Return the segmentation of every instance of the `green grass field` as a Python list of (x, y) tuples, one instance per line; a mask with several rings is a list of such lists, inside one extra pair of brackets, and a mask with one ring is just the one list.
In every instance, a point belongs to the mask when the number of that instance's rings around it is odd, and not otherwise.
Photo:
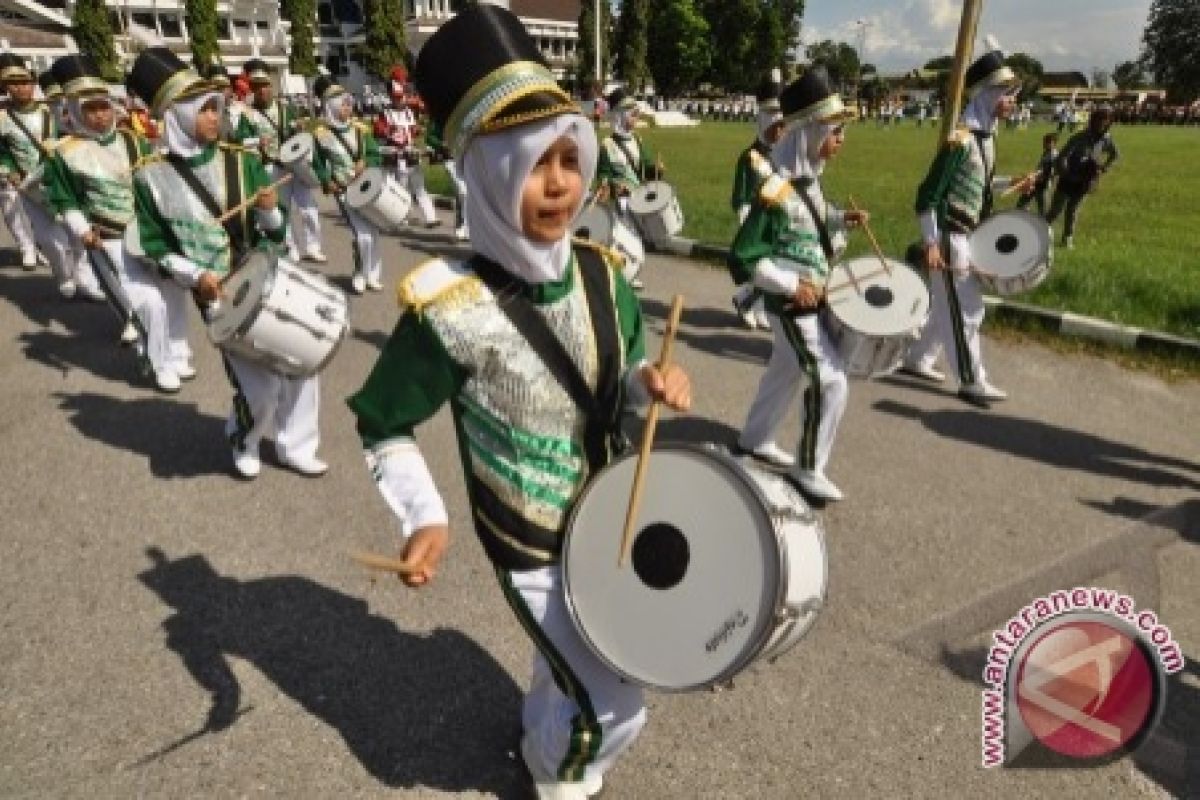
[[(1200, 243), (1191, 239), (1200, 226), (1200, 129), (1118, 126), (1113, 133), (1123, 158), (1082, 208), (1073, 252), (1056, 247), (1054, 268), (1049, 279), (1033, 293), (1015, 300), (1200, 339)], [(872, 226), (886, 253), (898, 258), (919, 233), (912, 207), (916, 189), (934, 155), (937, 130), (930, 126), (918, 130), (911, 121), (901, 128), (877, 129), (873, 123), (850, 126), (842, 155), (827, 166), (824, 181), (829, 198), (844, 206), (849, 196), (872, 213)], [(706, 123), (694, 129), (650, 129), (643, 134), (660, 155), (680, 196), (686, 219), (684, 235), (711, 244), (728, 245), (737, 226), (729, 202), (733, 167), (739, 153), (754, 137), (750, 124)], [(1044, 125), (1021, 131), (1000, 131), (998, 174), (1024, 175), (1037, 164)], [(864, 235), (852, 236), (850, 257), (868, 250)], [(444, 191), (449, 185), (438, 169), (430, 177), (431, 190)], [(1000, 208), (1014, 207), (1016, 197), (1000, 201)]]

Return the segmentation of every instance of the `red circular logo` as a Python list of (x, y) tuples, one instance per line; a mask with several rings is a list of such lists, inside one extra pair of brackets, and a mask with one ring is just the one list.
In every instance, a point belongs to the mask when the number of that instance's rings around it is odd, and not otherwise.
[(1016, 705), (1029, 732), (1047, 747), (1063, 755), (1078, 758), (1102, 757), (1125, 747), (1151, 724), (1156, 700), (1155, 670), (1148, 653), (1135, 636), (1114, 625), (1092, 620), (1066, 620), (1036, 638), (1026, 652), (1017, 672)]

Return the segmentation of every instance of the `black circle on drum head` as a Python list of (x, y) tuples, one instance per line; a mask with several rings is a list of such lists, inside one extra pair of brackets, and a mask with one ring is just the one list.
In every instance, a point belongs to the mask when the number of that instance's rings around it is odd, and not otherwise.
[(1020, 244), (1020, 239), (1014, 234), (1009, 233), (1001, 235), (997, 240), (995, 244), (997, 251), (1005, 255), (1010, 254), (1016, 250)]
[(364, 180), (360, 185), (360, 192), (366, 193), (370, 191), (372, 184), (370, 180)]
[(657, 192), (649, 191), (646, 195), (647, 202), (652, 202), (656, 201), (658, 196)]
[(894, 294), (889, 288), (879, 285), (873, 285), (868, 287), (864, 295), (867, 302), (870, 306), (877, 308), (885, 308), (890, 306), (894, 301)]
[(666, 523), (655, 523), (644, 528), (638, 533), (632, 548), (632, 563), (634, 571), (645, 584), (653, 589), (666, 590), (675, 587), (686, 574), (690, 559), (690, 549), (686, 538), (678, 528)]

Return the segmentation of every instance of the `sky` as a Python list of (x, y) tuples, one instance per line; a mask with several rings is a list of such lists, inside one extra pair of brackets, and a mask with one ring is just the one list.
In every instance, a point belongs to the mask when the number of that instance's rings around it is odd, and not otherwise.
[[(1005, 52), (1025, 52), (1040, 60), (1050, 70), (1077, 70), (1089, 75), (1094, 67), (1110, 71), (1118, 62), (1136, 59), (1151, 0), (986, 0), (978, 35), (995, 35)], [(864, 59), (884, 72), (899, 72), (922, 66), (929, 59), (953, 52), (962, 11), (962, 0), (807, 0), (801, 37), (804, 44), (830, 39), (857, 45), (860, 19), (868, 23)]]

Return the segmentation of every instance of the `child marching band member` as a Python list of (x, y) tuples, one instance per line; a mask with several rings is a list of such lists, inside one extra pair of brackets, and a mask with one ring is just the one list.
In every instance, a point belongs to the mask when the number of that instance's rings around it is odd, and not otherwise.
[(325, 193), (333, 195), (353, 235), (354, 270), (352, 286), (355, 293), (361, 294), (368, 288), (374, 291), (382, 291), (382, 256), (378, 243), (378, 235), (373, 225), (345, 202), (344, 193), (347, 186), (367, 167), (378, 167), (382, 163), (377, 143), (368, 126), (354, 119), (353, 97), (344, 88), (321, 75), (313, 88), (324, 109), (324, 122), (313, 129), (315, 141), (314, 167), (324, 186)]
[[(597, 145), (593, 127), (558, 84), (519, 19), (502, 7), (472, 4), (444, 24), (421, 49), (415, 82), (461, 166), (472, 197), (468, 210), (473, 258), (465, 262), (430, 261), (409, 275), (401, 286), (402, 316), (364, 388), (350, 399), (378, 486), (406, 536), (403, 556), (416, 571), (403, 577), (408, 586), (425, 586), (435, 574), (449, 538), (446, 509), (414, 439), (414, 428), (451, 402), (476, 530), (495, 569), (506, 599), (537, 648), (530, 690), (523, 703), (521, 755), (540, 798), (582, 799), (597, 794), (606, 772), (633, 742), (646, 721), (641, 688), (624, 681), (589, 650), (567, 615), (560, 558), (565, 524), (586, 481), (609, 461), (622, 405), (655, 397), (682, 411), (690, 406), (690, 386), (684, 371), (672, 366), (663, 374), (646, 363), (638, 302), (615, 265), (590, 244), (573, 244), (569, 233), (595, 169)], [(557, 348), (562, 358), (539, 356), (538, 341)]]
[(994, 134), (998, 120), (1007, 118), (1015, 110), (1015, 93), (1020, 84), (1016, 75), (1004, 62), (1004, 55), (996, 46), (969, 66), (965, 79), (971, 99), (963, 115), (966, 128), (957, 130), (939, 152), (917, 194), (916, 205), (925, 251), (925, 264), (931, 272), (932, 315), (921, 338), (912, 347), (901, 370), (938, 383), (945, 378), (934, 366), (939, 346), (944, 345), (950, 369), (959, 381), (959, 397), (970, 404), (986, 408), (990, 402), (1005, 400), (1008, 394), (988, 382), (979, 337), (985, 311), (981, 286), (971, 271), (969, 235), (991, 212), (996, 155)]
[(1027, 208), (1030, 202), (1036, 200), (1038, 215), (1044, 215), (1046, 208), (1046, 196), (1053, 174), (1055, 161), (1058, 155), (1056, 147), (1058, 138), (1056, 133), (1048, 133), (1043, 136), (1043, 151), (1033, 178), (1028, 189), (1020, 195), (1016, 208), (1023, 209)]
[(39, 195), (42, 187), (37, 176), (42, 170), (60, 133), (55, 114), (49, 106), (37, 103), (34, 98), (34, 77), (20, 57), (4, 52), (0, 57), (0, 82), (4, 83), (12, 102), (0, 118), (0, 173), (18, 193), (20, 204), (35, 241), (48, 260), (62, 296), (70, 300), (79, 292), (91, 300), (101, 301), (105, 299), (87, 260), (74, 251), (65, 229)]
[(419, 144), (424, 138), (415, 114), (402, 89), (392, 95), (392, 106), (383, 112), (389, 143), (397, 149), (395, 175), (400, 184), (406, 188), (412, 197), (413, 203), (420, 211), (426, 228), (431, 229), (439, 226), (432, 199), (425, 187), (425, 179)]
[[(270, 180), (275, 183), (286, 174), (279, 161), (279, 146), (299, 130), (296, 109), (276, 96), (270, 67), (260, 59), (250, 59), (242, 69), (252, 89), (252, 102), (244, 107), (235, 137), (248, 147), (257, 148)], [(320, 242), (319, 218), (303, 215), (299, 216), (307, 255), (320, 255)], [(296, 225), (289, 225), (286, 242), (289, 260), (298, 261), (301, 256), (296, 240)], [(294, 181), (281, 185), (277, 190), (284, 208), (291, 212), (295, 187)]]
[[(9, 178), (2, 154), (6, 146), (0, 138), (0, 211), (21, 254), (21, 265), (27, 272), (37, 268), (39, 255), (36, 242), (28, 219), (25, 214), (18, 190)], [(7, 92), (7, 85), (0, 80), (0, 121), (0, 126), (13, 103)], [(4, 53), (0, 55), (0, 73), (11, 66), (11, 54)]]
[(222, 113), (221, 136), (221, 141), (233, 144), (242, 144), (242, 139), (238, 131), (242, 126), (242, 119), (246, 113), (246, 106), (238, 99), (233, 87), (232, 80), (227, 68), (223, 64), (213, 63), (203, 72), (203, 76), (210, 81), (221, 90), (224, 97), (224, 109)]
[(133, 172), (142, 159), (154, 152), (150, 144), (132, 132), (116, 130), (115, 105), (99, 69), (89, 57), (75, 54), (58, 59), (52, 68), (65, 93), (67, 110), (75, 134), (60, 141), (46, 167), (46, 183), (50, 204), (87, 255), (105, 293), (132, 336), (123, 336), (127, 341), (139, 343), (139, 354), (148, 361), (159, 389), (168, 393), (179, 390), (179, 376), (170, 367), (165, 337), (156, 337), (154, 350), (149, 348), (148, 330), (152, 325), (158, 333), (165, 329), (165, 306), (154, 281), (132, 280), (125, 264), (124, 233), (134, 217)]
[[(775, 171), (771, 162), (771, 148), (778, 142), (784, 127), (779, 105), (782, 77), (780, 70), (776, 68), (761, 84), (756, 94), (758, 104), (757, 123), (757, 137), (754, 143), (741, 153), (736, 165), (731, 203), (740, 225), (745, 222), (760, 187)], [(769, 323), (761, 294), (750, 281), (742, 284), (731, 300), (735, 311), (748, 328), (769, 328)]]
[[(602, 142), (597, 170), (597, 190), (601, 200), (607, 200), (627, 227), (640, 233), (640, 228), (629, 209), (629, 196), (646, 181), (662, 178), (654, 153), (634, 132), (640, 111), (637, 100), (619, 88), (610, 93), (607, 101), (612, 122), (612, 133)], [(631, 284), (636, 290), (644, 287), (640, 278), (634, 278)]]
[[(832, 502), (844, 496), (825, 474), (835, 435), (847, 401), (848, 385), (843, 362), (818, 313), (831, 265), (844, 247), (844, 230), (867, 220), (865, 211), (842, 212), (826, 201), (819, 181), (826, 161), (838, 154), (844, 141), (845, 123), (855, 115), (832, 90), (824, 68), (812, 68), (783, 91), (780, 98), (785, 130), (773, 151), (775, 174), (761, 185), (749, 215), (739, 231), (731, 249), (730, 264), (737, 274), (764, 292), (774, 334), (773, 350), (738, 443), (739, 450), (779, 467), (790, 468), (789, 475), (809, 497)], [(802, 406), (802, 434), (797, 459), (784, 452), (774, 441), (776, 430), (795, 398), (802, 378), (806, 384)]]
[[(192, 289), (201, 305), (209, 306), (221, 300), (221, 282), (245, 252), (266, 242), (283, 243), (285, 216), (261, 162), (255, 154), (218, 142), (223, 98), (218, 88), (195, 73), (166, 48), (148, 48), (138, 55), (127, 83), (164, 121), (167, 156), (144, 163), (135, 175), (135, 205), (143, 253), (183, 285)], [(325, 473), (328, 466), (317, 458), (319, 379), (285, 377), (233, 353), (222, 351), (226, 371), (235, 391), (233, 410), (225, 427), (237, 473), (248, 480), (260, 472), (259, 445), (262, 437), (274, 429), (276, 453), (283, 464), (304, 475), (315, 476)], [(219, 225), (217, 217), (254, 196), (256, 204)]]

